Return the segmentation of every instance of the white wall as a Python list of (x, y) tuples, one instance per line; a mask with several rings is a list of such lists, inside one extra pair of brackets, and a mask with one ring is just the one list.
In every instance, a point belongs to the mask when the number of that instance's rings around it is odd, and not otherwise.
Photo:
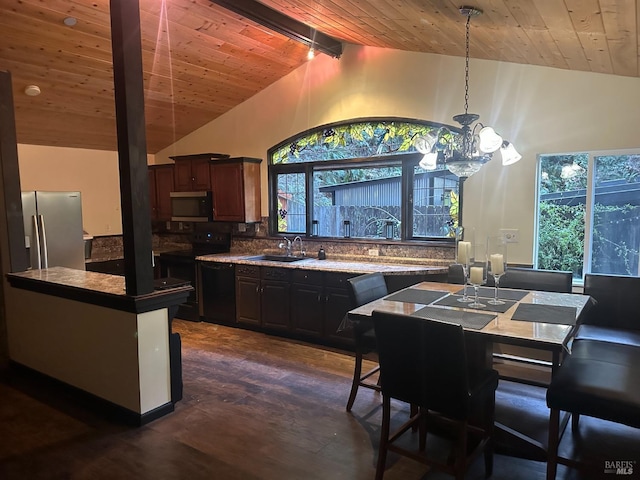
[[(520, 229), (521, 242), (510, 249), (511, 261), (532, 264), (535, 196), (536, 154), (581, 151), (587, 149), (633, 148), (640, 146), (637, 126), (640, 122), (640, 79), (472, 59), (470, 65), (470, 94), (469, 111), (481, 114), (481, 121), (494, 127), (506, 138), (512, 141), (523, 156), (521, 162), (503, 169), (497, 160), (469, 179), (465, 184), (464, 225), (475, 227), (479, 237), (496, 231), (500, 228)], [(321, 55), (224, 115), (156, 154), (158, 163), (168, 162), (168, 156), (212, 151), (263, 158), (262, 173), (262, 214), (268, 214), (266, 153), (268, 148), (297, 133), (318, 125), (353, 118), (375, 116), (393, 116), (429, 120), (452, 124), (451, 116), (464, 111), (464, 59), (460, 58), (348, 45), (340, 60)]]
[[(122, 225), (120, 199), (118, 157), (117, 152), (96, 150), (18, 144), (18, 154), (21, 184), (21, 190), (80, 191), (82, 196), (83, 220), (83, 229), (93, 235), (111, 235), (122, 234)], [(153, 162), (153, 156), (149, 156), (148, 163)]]

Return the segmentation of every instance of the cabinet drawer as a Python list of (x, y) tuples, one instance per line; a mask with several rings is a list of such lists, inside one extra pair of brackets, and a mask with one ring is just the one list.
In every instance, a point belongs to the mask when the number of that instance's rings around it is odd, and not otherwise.
[(254, 278), (260, 278), (260, 267), (252, 265), (247, 265), (237, 264), (236, 267), (236, 276), (242, 276)]
[(325, 283), (328, 286), (340, 288), (347, 288), (347, 279), (352, 278), (359, 275), (356, 274), (342, 273), (336, 273), (326, 272)]
[(262, 267), (261, 272), (261, 278), (267, 280), (290, 281), (291, 276), (290, 274), (290, 270), (281, 268)]
[(297, 283), (317, 285), (322, 285), (324, 278), (324, 272), (319, 271), (305, 270), (295, 270), (292, 275), (292, 279), (293, 283)]

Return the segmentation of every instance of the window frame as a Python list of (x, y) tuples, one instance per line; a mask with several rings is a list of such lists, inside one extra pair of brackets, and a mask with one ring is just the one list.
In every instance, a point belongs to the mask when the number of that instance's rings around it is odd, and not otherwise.
[(540, 210), (540, 185), (542, 174), (542, 161), (543, 157), (570, 155), (587, 155), (587, 164), (585, 198), (585, 219), (583, 250), (582, 274), (581, 278), (573, 277), (573, 284), (580, 286), (584, 284), (584, 275), (591, 272), (593, 249), (593, 229), (595, 210), (596, 193), (595, 168), (595, 161), (596, 157), (608, 156), (621, 156), (640, 155), (640, 148), (633, 148), (631, 149), (586, 150), (558, 153), (540, 153), (537, 155), (536, 176), (536, 196), (535, 200), (536, 204), (534, 232), (535, 237), (533, 253), (534, 255), (534, 269), (539, 267)]

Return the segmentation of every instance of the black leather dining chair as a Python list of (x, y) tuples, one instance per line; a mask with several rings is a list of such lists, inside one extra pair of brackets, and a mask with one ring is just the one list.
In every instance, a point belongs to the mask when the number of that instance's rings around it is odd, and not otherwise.
[[(373, 383), (367, 380), (379, 371), (378, 365), (362, 375), (362, 362), (365, 354), (377, 351), (375, 333), (372, 324), (364, 325), (356, 323), (353, 326), (353, 335), (355, 347), (355, 361), (352, 385), (347, 403), (346, 410), (351, 412), (359, 387), (362, 387), (380, 391), (379, 382)], [(376, 272), (347, 279), (352, 309), (387, 295), (388, 291), (384, 277), (380, 272)]]
[[(564, 293), (572, 293), (572, 272), (515, 267), (510, 267), (500, 279), (499, 283), (500, 287), (507, 288), (533, 290)], [(488, 286), (493, 286), (493, 279), (489, 277)]]
[[(493, 465), (493, 431), (496, 389), (498, 384), (498, 373), (491, 369), (481, 369), (470, 371), (467, 362), (465, 337), (463, 329), (460, 325), (383, 312), (374, 311), (372, 315), (378, 346), (383, 403), (383, 415), (376, 473), (376, 480), (383, 479), (388, 451), (393, 451), (453, 475), (458, 479), (463, 479), (470, 463), (478, 454), (484, 451), (486, 476), (491, 476)], [(427, 432), (437, 425), (448, 427), (454, 436), (450, 455), (445, 459), (432, 457), (427, 450)], [(391, 398), (414, 405), (417, 412), (395, 432), (391, 433), (390, 424)], [(417, 425), (420, 435), (418, 449), (395, 443), (403, 434)], [(469, 442), (469, 436), (477, 437), (477, 443)]]

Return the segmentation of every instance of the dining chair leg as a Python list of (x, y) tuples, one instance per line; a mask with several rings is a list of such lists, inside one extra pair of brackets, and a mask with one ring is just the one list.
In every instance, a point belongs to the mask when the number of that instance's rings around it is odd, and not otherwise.
[(375, 479), (379, 480), (383, 479), (386, 462), (386, 458), (388, 447), (390, 428), (390, 397), (383, 395), (383, 406), (380, 439)]
[(560, 410), (552, 408), (550, 413), (549, 428), (549, 435), (547, 453), (547, 473), (546, 480), (555, 480), (557, 468), (557, 459), (559, 444), (559, 436)]
[(571, 416), (572, 426), (571, 424), (572, 431), (573, 433), (577, 433), (579, 425), (579, 421), (580, 415), (577, 413), (572, 413)]
[(463, 421), (458, 424), (459, 429), (455, 447), (454, 446), (455, 451), (454, 464), (455, 476), (456, 480), (464, 480), (465, 474), (465, 468), (467, 453), (467, 421)]
[(353, 378), (352, 385), (350, 393), (346, 407), (346, 411), (350, 412), (355, 401), (356, 396), (359, 388), (362, 370), (362, 353), (358, 350), (356, 350), (355, 355), (355, 362)]

